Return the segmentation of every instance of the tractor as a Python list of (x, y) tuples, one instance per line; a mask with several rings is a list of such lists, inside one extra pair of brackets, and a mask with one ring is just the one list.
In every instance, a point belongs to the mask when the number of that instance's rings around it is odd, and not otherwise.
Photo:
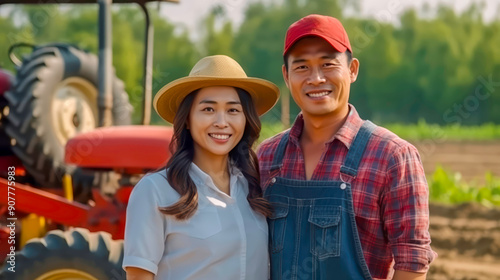
[[(126, 279), (122, 266), (126, 206), (133, 187), (143, 175), (165, 165), (170, 155), (168, 148), (173, 130), (165, 126), (150, 126), (152, 92), (152, 51), (153, 29), (146, 4), (154, 1), (142, 0), (115, 0), (114, 3), (136, 3), (144, 13), (145, 21), (143, 80), (143, 108), (141, 124), (131, 125), (132, 110), (123, 82), (116, 77), (112, 68), (111, 11), (112, 0), (63, 0), (64, 4), (98, 4), (99, 52), (97, 56), (74, 45), (55, 43), (40, 45), (18, 43), (11, 45), (8, 54), (17, 68), (14, 74), (0, 67), (0, 258), (6, 257), (0, 272), (0, 279), (48, 280), (53, 279)], [(0, 0), (0, 7), (4, 4), (56, 4), (57, 1), (25, 0)], [(27, 48), (32, 51), (20, 59), (16, 54), (18, 48)], [(163, 0), (163, 2), (178, 2), (178, 0)]]

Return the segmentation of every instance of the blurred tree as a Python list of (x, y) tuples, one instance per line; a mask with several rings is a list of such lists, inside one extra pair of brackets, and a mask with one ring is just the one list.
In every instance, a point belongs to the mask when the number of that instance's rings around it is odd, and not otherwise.
[[(13, 24), (12, 14), (7, 17), (0, 17), (0, 42), (2, 42), (0, 45), (0, 67), (6, 69), (13, 71), (14, 70), (14, 66), (10, 61), (8, 57), (8, 50), (10, 46), (14, 43), (18, 41), (18, 36), (21, 35), (23, 30), (21, 28), (17, 27)], [(33, 42), (33, 39), (31, 35), (31, 31), (28, 31), (27, 36), (25, 40), (29, 42)]]
[(17, 7), (18, 13), (23, 13), (27, 19), (31, 27), (33, 38), (36, 43), (45, 43), (57, 41), (67, 24), (67, 18), (57, 5), (41, 5), (37, 6), (29, 5), (22, 5)]
[[(153, 91), (176, 78), (187, 75), (195, 62), (203, 55), (224, 54), (234, 57), (243, 67), (248, 75), (268, 79), (281, 87), (284, 104), (289, 91), (284, 84), (281, 71), (283, 42), (286, 30), (291, 23), (308, 14), (315, 13), (334, 16), (341, 19), (347, 29), (355, 57), (360, 60), (360, 73), (357, 80), (352, 86), (350, 101), (355, 105), (364, 118), (370, 118), (380, 123), (389, 122), (416, 122), (423, 118), (429, 123), (448, 124), (452, 123), (479, 124), (492, 121), (500, 124), (500, 17), (485, 23), (481, 15), (485, 8), (484, 4), (472, 4), (464, 12), (458, 13), (444, 4), (433, 10), (429, 5), (421, 10), (409, 9), (400, 14), (398, 24), (383, 22), (378, 19), (347, 17), (345, 11), (359, 11), (360, 1), (334, 0), (284, 0), (251, 2), (247, 7), (242, 24), (235, 28), (227, 16), (223, 6), (216, 6), (200, 22), (200, 35), (195, 41), (191, 40), (187, 28), (175, 25), (160, 17), (153, 10), (152, 17), (155, 26)], [(12, 7), (8, 16), (0, 17), (0, 64), (13, 70), (5, 52), (11, 44), (22, 41), (40, 44), (51, 42), (63, 42), (72, 43), (92, 52), (97, 53), (97, 9), (95, 5), (61, 6), (52, 5)], [(125, 83), (138, 119), (141, 105), (144, 19), (140, 10), (134, 5), (121, 5), (113, 11), (113, 34), (114, 64), (117, 74)], [(277, 106), (263, 118), (267, 121), (280, 121), (281, 106)], [(294, 102), (290, 102), (290, 116), (292, 120), (299, 111)], [(153, 121), (159, 121), (157, 115), (153, 113)]]
[(232, 49), (234, 34), (231, 21), (226, 16), (224, 8), (221, 4), (212, 8), (211, 12), (208, 15), (202, 22), (202, 34), (201, 47), (203, 55), (209, 55), (224, 54), (234, 58), (234, 56)]
[[(185, 28), (177, 27), (163, 18), (159, 17), (157, 13), (153, 13), (153, 23), (155, 27), (153, 74), (153, 95), (162, 87), (169, 82), (180, 77), (188, 75), (192, 67), (200, 57), (199, 51), (197, 50), (195, 45), (189, 38), (189, 33)], [(157, 122), (165, 123), (156, 113), (152, 113), (152, 121)]]

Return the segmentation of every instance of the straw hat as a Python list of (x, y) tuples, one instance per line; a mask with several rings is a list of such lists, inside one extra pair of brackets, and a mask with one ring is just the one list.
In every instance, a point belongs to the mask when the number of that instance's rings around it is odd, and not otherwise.
[(168, 122), (173, 123), (174, 117), (179, 106), (183, 99), (190, 93), (198, 89), (211, 86), (228, 86), (241, 88), (250, 94), (255, 105), (258, 114), (262, 115), (271, 109), (276, 103), (279, 97), (279, 90), (276, 85), (263, 79), (248, 77), (242, 68), (236, 61), (229, 57), (224, 55), (216, 55), (203, 58), (197, 62), (187, 77), (177, 79), (169, 83), (159, 90), (154, 99), (154, 108), (159, 115)]

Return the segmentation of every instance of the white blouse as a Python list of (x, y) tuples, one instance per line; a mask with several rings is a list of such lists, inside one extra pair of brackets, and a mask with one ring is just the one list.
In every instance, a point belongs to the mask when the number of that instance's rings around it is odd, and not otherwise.
[(180, 221), (159, 211), (158, 207), (169, 206), (178, 201), (180, 196), (169, 184), (164, 170), (143, 177), (133, 190), (128, 204), (125, 234), (123, 268), (131, 266), (144, 269), (155, 274), (155, 279), (167, 280), (196, 279), (253, 279), (257, 280), (268, 279), (268, 232), (266, 218), (262, 215), (252, 210), (246, 198), (248, 193), (248, 182), (238, 168), (232, 168), (230, 179), (230, 196), (220, 191), (214, 184), (212, 178), (192, 163), (189, 173), (197, 188), (198, 194), (198, 210), (189, 220)]

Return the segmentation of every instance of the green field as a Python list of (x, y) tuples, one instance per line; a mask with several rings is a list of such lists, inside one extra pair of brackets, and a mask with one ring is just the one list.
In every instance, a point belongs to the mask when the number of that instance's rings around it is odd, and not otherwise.
[[(395, 133), (402, 138), (408, 140), (424, 140), (429, 139), (452, 140), (496, 140), (500, 139), (500, 125), (490, 123), (477, 126), (466, 126), (454, 125), (442, 126), (433, 124), (429, 124), (424, 121), (420, 121), (416, 124), (388, 124), (383, 126)], [(284, 126), (280, 123), (263, 123), (262, 126), (261, 136), (259, 142), (270, 137), (283, 130)]]
[(416, 124), (407, 125), (405, 124), (395, 124), (383, 125), (403, 139), (412, 140), (439, 139), (446, 140), (493, 140), (500, 139), (500, 125), (496, 125), (492, 123), (485, 124), (478, 126), (465, 126), (455, 125), (441, 126), (427, 123), (424, 121), (420, 121)]
[(284, 125), (281, 123), (280, 122), (276, 123), (267, 123), (263, 122), (259, 140), (258, 141), (259, 143), (266, 139), (267, 139), (277, 134), (285, 129)]

